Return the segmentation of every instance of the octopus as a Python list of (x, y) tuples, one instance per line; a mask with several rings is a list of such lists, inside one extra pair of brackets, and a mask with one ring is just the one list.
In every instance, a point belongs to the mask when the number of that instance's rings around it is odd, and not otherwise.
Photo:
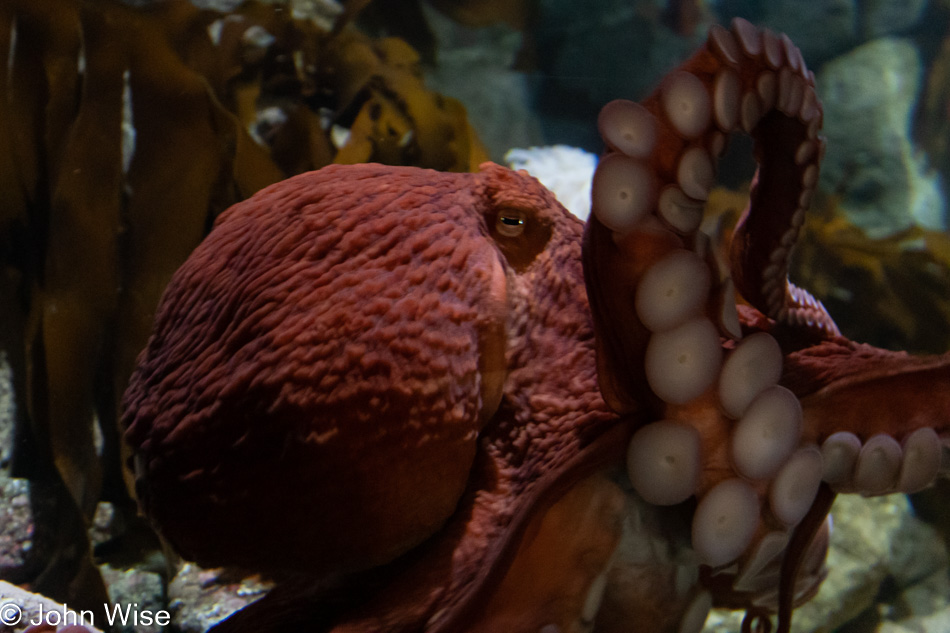
[[(843, 336), (819, 301), (787, 280), (788, 260), (814, 191), (824, 146), (814, 78), (791, 40), (740, 20), (712, 28), (705, 44), (641, 103), (619, 100), (605, 106), (597, 122), (606, 147), (594, 178), (590, 221), (575, 220), (534, 178), (487, 162), (473, 175), (377, 165), (331, 166), (277, 183), (226, 211), (166, 288), (150, 338), (123, 398), (123, 421), (142, 509), (181, 556), (207, 566), (232, 566), (269, 575), (277, 584), (269, 595), (213, 627), (217, 631), (448, 632), (700, 631), (712, 605), (747, 610), (743, 630), (770, 631), (772, 613), (787, 632), (794, 607), (812, 596), (824, 578), (831, 503), (837, 493), (879, 494), (921, 490), (937, 478), (950, 429), (950, 356), (914, 357), (857, 343)], [(742, 130), (753, 137), (758, 165), (748, 206), (732, 238), (729, 264), (719, 261), (699, 225), (729, 133)]]

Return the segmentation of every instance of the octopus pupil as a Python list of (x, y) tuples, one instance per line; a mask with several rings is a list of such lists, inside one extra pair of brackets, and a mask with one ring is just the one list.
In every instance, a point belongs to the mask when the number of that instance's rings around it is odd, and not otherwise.
[(525, 221), (523, 216), (517, 212), (499, 214), (496, 221), (496, 228), (499, 233), (506, 237), (517, 237), (524, 231)]

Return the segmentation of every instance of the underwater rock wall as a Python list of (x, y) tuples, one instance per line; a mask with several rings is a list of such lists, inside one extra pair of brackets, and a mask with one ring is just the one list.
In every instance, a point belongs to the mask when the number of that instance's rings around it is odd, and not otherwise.
[(937, 176), (927, 165), (927, 158), (915, 144), (911, 135), (911, 124), (921, 93), (922, 64), (920, 54), (912, 42), (906, 39), (886, 38), (872, 41), (824, 65), (818, 75), (818, 89), (825, 105), (825, 131), (828, 147), (821, 180), (825, 189), (841, 196), (843, 209), (850, 221), (863, 229), (873, 238), (886, 237), (915, 225), (935, 230), (946, 229), (945, 206)]
[(541, 144), (543, 136), (539, 119), (531, 105), (529, 76), (515, 68), (523, 43), (521, 33), (504, 24), (475, 28), (454, 22), (434, 9), (422, 6), (433, 31), (437, 47), (437, 64), (425, 66), (426, 82), (432, 89), (463, 101), (469, 117), (494, 161), (501, 162), (506, 151), (513, 148)]

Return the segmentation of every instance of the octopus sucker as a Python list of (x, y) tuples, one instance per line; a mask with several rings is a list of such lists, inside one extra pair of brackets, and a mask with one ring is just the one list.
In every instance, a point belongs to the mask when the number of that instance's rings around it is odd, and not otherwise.
[(663, 111), (669, 121), (677, 131), (685, 138), (695, 138), (705, 131), (709, 124), (711, 112), (711, 100), (706, 88), (700, 79), (688, 72), (682, 71), (677, 71), (667, 76), (660, 90)]
[(692, 543), (702, 563), (714, 568), (733, 563), (749, 546), (758, 528), (761, 508), (757, 492), (749, 483), (738, 478), (732, 478), (718, 483), (701, 499), (696, 509), (692, 525)]
[(725, 68), (716, 75), (713, 95), (714, 111), (718, 126), (725, 132), (729, 132), (735, 129), (739, 113), (739, 107), (741, 96), (741, 85), (739, 76), (736, 71), (731, 68)]
[(821, 447), (823, 459), (822, 464), (822, 479), (832, 485), (844, 485), (850, 483), (861, 447), (861, 441), (855, 434), (848, 431), (840, 431), (832, 434), (824, 440)]
[(679, 249), (671, 253), (648, 270), (638, 286), (635, 302), (637, 313), (644, 325), (653, 332), (662, 332), (679, 326), (692, 317), (699, 314), (708, 296), (711, 280), (711, 274), (703, 259), (691, 250)]
[(911, 432), (900, 442), (886, 432), (873, 435), (863, 442), (855, 434), (848, 431), (840, 431), (832, 434), (821, 444), (823, 477), (837, 492), (852, 492), (867, 495), (887, 494), (892, 492), (913, 493), (929, 486), (940, 472), (943, 441), (937, 431), (930, 427), (921, 427)]
[(701, 147), (692, 147), (681, 156), (677, 172), (677, 181), (684, 193), (694, 200), (705, 201), (708, 197), (710, 191), (715, 182), (715, 171), (709, 153)]
[(763, 106), (756, 93), (752, 92), (748, 92), (742, 98), (740, 109), (740, 120), (742, 130), (751, 135), (758, 125), (764, 113)]
[(640, 219), (649, 209), (650, 201), (654, 196), (655, 185), (652, 176), (646, 167), (634, 159), (621, 155), (615, 155), (605, 159), (595, 177), (598, 182), (595, 205), (600, 209), (604, 222), (618, 231), (626, 231), (635, 227)]
[(771, 479), (788, 458), (800, 441), (802, 430), (802, 410), (795, 395), (787, 389), (778, 385), (774, 385), (765, 389), (754, 398), (734, 427), (731, 441), (732, 463), (740, 474), (750, 479)]
[(769, 497), (769, 505), (772, 512), (781, 523), (791, 526), (797, 525), (812, 506), (822, 480), (822, 454), (815, 446), (806, 446), (799, 449), (787, 459), (770, 484)]
[(926, 488), (937, 476), (941, 468), (942, 454), (942, 443), (939, 436), (933, 428), (924, 427), (914, 431), (903, 440), (902, 447), (902, 459), (897, 488), (899, 491), (910, 494)]
[(685, 234), (693, 233), (699, 228), (702, 218), (703, 202), (689, 197), (678, 185), (669, 185), (663, 189), (658, 202), (658, 213), (662, 221), (676, 231)]
[(673, 404), (682, 404), (699, 396), (715, 381), (722, 356), (718, 332), (710, 320), (699, 316), (675, 328), (652, 335), (646, 349), (645, 364), (647, 381), (654, 393), (664, 401)]
[(656, 135), (656, 123), (651, 113), (638, 103), (622, 99), (618, 99), (610, 103), (601, 110), (598, 119), (598, 127), (607, 144), (631, 158), (645, 158), (653, 151)]
[(757, 332), (744, 338), (728, 356), (723, 366), (719, 380), (719, 399), (725, 413), (735, 419), (741, 418), (753, 401), (767, 388), (778, 383), (782, 369), (782, 352), (775, 338), (764, 332)]
[[(697, 503), (691, 526), (691, 544), (701, 562), (700, 585), (711, 592), (713, 604), (748, 609), (747, 624), (779, 610), (779, 630), (787, 630), (792, 605), (812, 595), (822, 580), (820, 531), (835, 493), (883, 494), (924, 488), (938, 476), (942, 446), (947, 441), (950, 394), (910, 401), (920, 384), (936, 385), (949, 373), (950, 356), (920, 360), (853, 343), (844, 337), (820, 301), (788, 280), (788, 263), (817, 184), (824, 147), (821, 104), (802, 54), (789, 38), (736, 18), (730, 28), (712, 27), (705, 46), (666, 78), (639, 108), (608, 103), (598, 124), (606, 145), (602, 165), (630, 158), (624, 148), (636, 148), (637, 182), (654, 179), (646, 205), (620, 225), (601, 204), (627, 185), (613, 178), (595, 178), (583, 257), (597, 340), (598, 381), (609, 407), (644, 424), (633, 435), (626, 466), (634, 488), (645, 499), (662, 506), (694, 497)], [(726, 134), (739, 131), (752, 135), (759, 167), (752, 181), (749, 204), (733, 233), (729, 270), (720, 271), (706, 259), (700, 228), (704, 203), (716, 178), (715, 158)], [(637, 128), (651, 131), (649, 143), (617, 142), (617, 111), (636, 111)], [(682, 451), (670, 450), (666, 436), (682, 438)], [(662, 474), (671, 478), (668, 487), (651, 483)], [(695, 472), (695, 437), (699, 444), (699, 473)], [(737, 310), (739, 296), (751, 305)]]
[(764, 71), (759, 73), (755, 81), (755, 85), (758, 97), (761, 101), (762, 105), (767, 111), (774, 107), (777, 93), (777, 82), (776, 75), (770, 71)]
[(870, 494), (881, 494), (894, 488), (896, 484), (902, 460), (902, 452), (900, 444), (888, 434), (877, 434), (868, 439), (862, 446), (855, 466), (853, 482), (856, 488)]
[(639, 429), (631, 439), (626, 458), (628, 476), (633, 487), (645, 501), (657, 505), (673, 505), (683, 502), (695, 494), (698, 487), (702, 453), (701, 437), (693, 426), (681, 422), (669, 421), (657, 421)]

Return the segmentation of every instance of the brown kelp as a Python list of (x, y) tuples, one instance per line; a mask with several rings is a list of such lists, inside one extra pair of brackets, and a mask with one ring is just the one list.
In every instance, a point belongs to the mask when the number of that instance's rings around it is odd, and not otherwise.
[(75, 582), (81, 573), (94, 576), (81, 517), (89, 517), (101, 498), (128, 502), (121, 477), (115, 394), (122, 392), (138, 351), (144, 347), (156, 304), (170, 276), (203, 237), (217, 213), (268, 184), (329, 163), (375, 161), (465, 172), (486, 158), (459, 103), (426, 90), (415, 52), (398, 39), (372, 40), (349, 27), (352, 11), (329, 27), (293, 17), (287, 7), (248, 2), (231, 14), (199, 9), (184, 0), (170, 0), (137, 10), (109, 0), (10, 0), (0, 4), (0, 90), (0, 322), (3, 332), (0, 344), (13, 366), (20, 415), (15, 472), (36, 479), (49, 476), (65, 485), (58, 501), (63, 517), (53, 560), (33, 588), (70, 602), (101, 602), (102, 582)]

